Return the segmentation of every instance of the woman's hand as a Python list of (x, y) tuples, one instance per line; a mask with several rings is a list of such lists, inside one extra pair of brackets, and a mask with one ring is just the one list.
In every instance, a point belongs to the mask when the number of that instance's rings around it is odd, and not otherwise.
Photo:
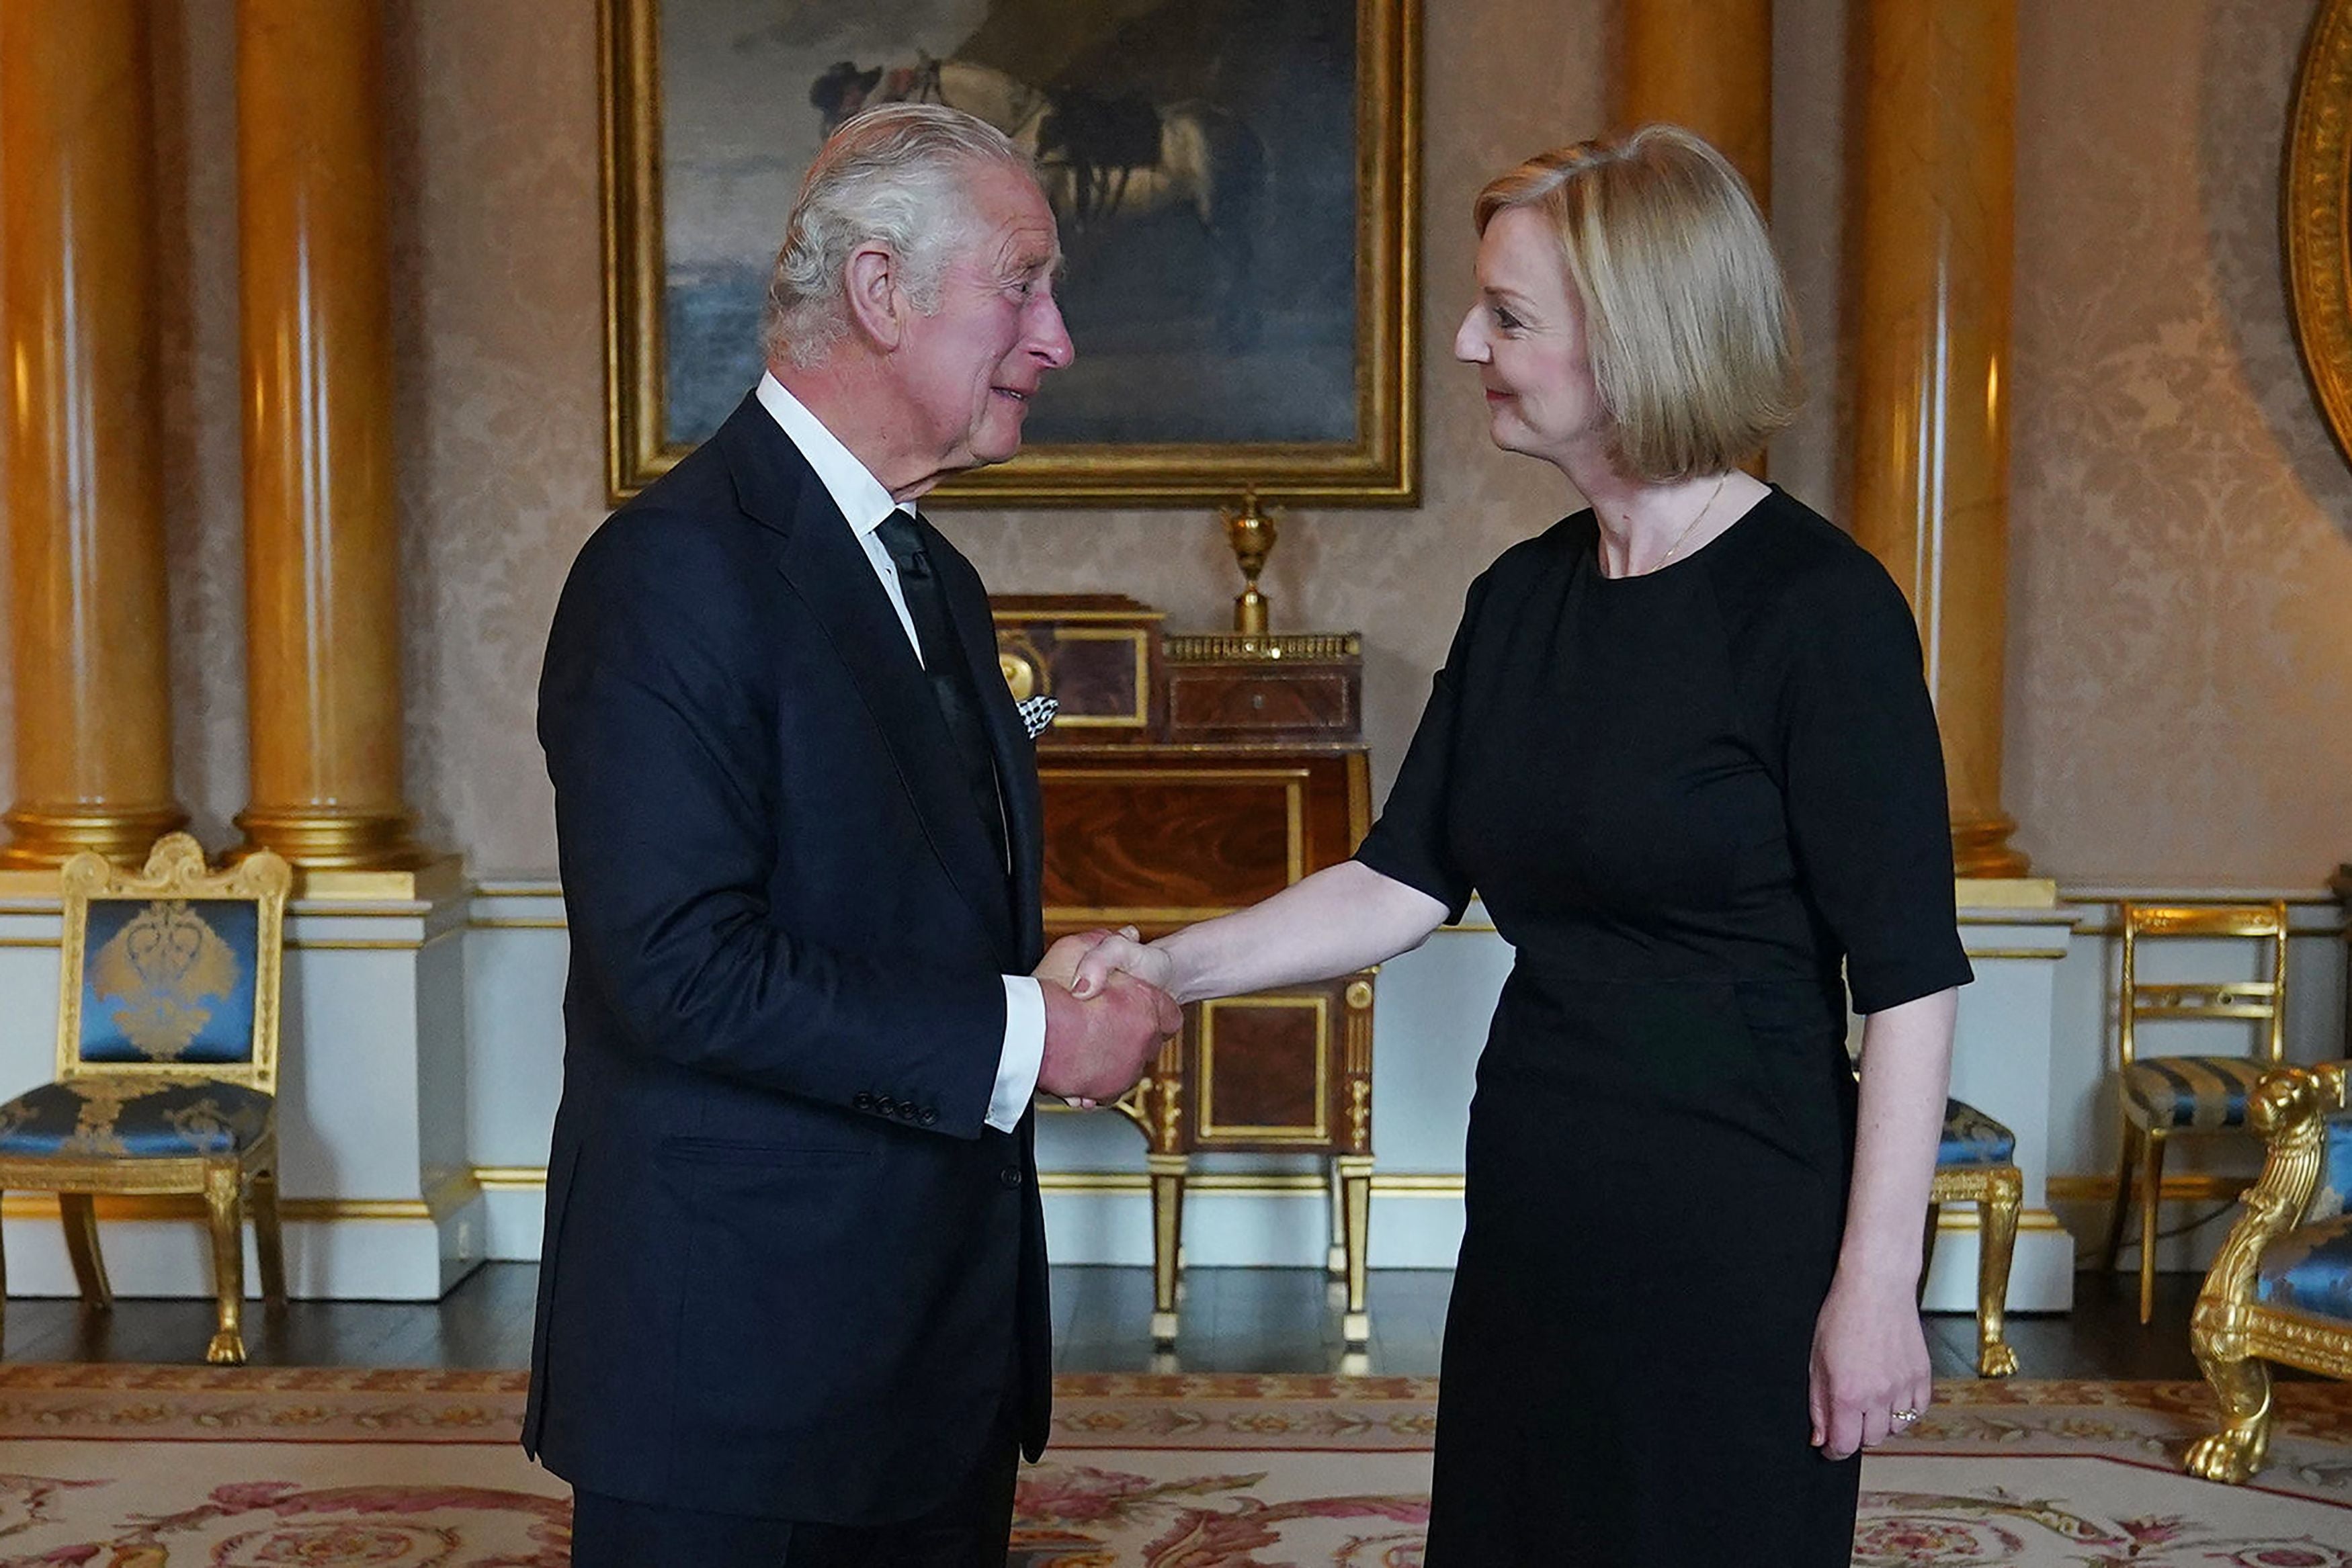
[(1140, 944), (1137, 928), (1129, 925), (1116, 933), (1088, 934), (1097, 938), (1080, 956), (1068, 988), (1082, 999), (1100, 988), (1113, 973), (1123, 972), (1165, 991), (1172, 991), (1173, 961), (1169, 953), (1158, 946)]
[[(1059, 985), (1065, 989), (1071, 989), (1083, 960), (1093, 948), (1113, 935), (1107, 929), (1097, 929), (1063, 936), (1053, 944), (1033, 974), (1037, 979)], [(1135, 936), (1135, 927), (1129, 926), (1122, 929), (1129, 936)]]
[(1809, 1400), (1814, 1444), (1831, 1459), (1841, 1459), (1905, 1432), (1930, 1405), (1932, 1395), (1930, 1363), (1911, 1281), (1887, 1278), (1856, 1281), (1841, 1270), (1818, 1318), (1811, 1353)]

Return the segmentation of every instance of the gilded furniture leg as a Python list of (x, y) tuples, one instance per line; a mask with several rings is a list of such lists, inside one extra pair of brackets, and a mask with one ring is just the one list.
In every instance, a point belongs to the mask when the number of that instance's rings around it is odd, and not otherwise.
[(87, 1306), (104, 1312), (114, 1303), (100, 1249), (92, 1196), (86, 1193), (60, 1192), (58, 1198), (66, 1243), (82, 1301)]
[(2099, 1267), (2104, 1270), (2112, 1270), (2119, 1260), (2120, 1246), (2131, 1194), (2133, 1180), (2139, 1155), (2137, 1129), (2126, 1117), (2121, 1127), (2120, 1150), (2115, 1196), (2104, 1246), (2099, 1256)]
[(282, 1235), (278, 1202), (278, 1185), (274, 1168), (264, 1168), (251, 1178), (248, 1200), (253, 1223), (260, 1283), (266, 1309), (273, 1313), (283, 1313), (288, 1302), (283, 1258)]
[(1328, 1193), (1331, 1226), (1330, 1244), (1327, 1257), (1327, 1271), (1336, 1284), (1343, 1285), (1347, 1276), (1347, 1234), (1345, 1189), (1336, 1157), (1329, 1178)]
[(2197, 1358), (2221, 1405), (2221, 1428), (2193, 1442), (2185, 1457), (2188, 1471), (2203, 1479), (2233, 1484), (2243, 1483), (2263, 1466), (2266, 1457), (2272, 1406), (2272, 1379), (2268, 1363), (2248, 1354), (2244, 1334), (2208, 1335), (2201, 1322), (2192, 1339)]
[(222, 1162), (209, 1166), (205, 1173), (205, 1195), (213, 1247), (218, 1327), (206, 1351), (206, 1360), (213, 1364), (243, 1364), (247, 1358), (241, 1333), (241, 1312), (244, 1282), (242, 1249), (241, 1173), (234, 1162)]
[(2021, 1178), (2014, 1169), (1996, 1172), (1985, 1197), (1979, 1203), (1979, 1253), (1978, 1328), (1979, 1347), (1978, 1368), (1980, 1377), (2007, 1377), (2018, 1370), (2017, 1355), (2005, 1338), (2005, 1302), (2021, 1203)]
[(1156, 1348), (1172, 1348), (1177, 1337), (1178, 1317), (1176, 1307), (1179, 1259), (1187, 1156), (1155, 1153), (1146, 1155), (1151, 1186), (1154, 1240), (1154, 1307), (1150, 1328)]
[(2165, 1131), (2151, 1127), (2145, 1132), (2145, 1157), (2140, 1198), (2142, 1219), (2139, 1317), (2142, 1326), (2151, 1322), (2160, 1186), (2166, 1149)]
[[(2267, 1145), (2263, 1174), (2246, 1197), (2200, 1290), (2191, 1320), (2191, 1347), (2218, 1399), (2220, 1427), (2191, 1445), (2185, 1458), (2189, 1472), (2211, 1480), (2240, 1484), (2252, 1477), (2265, 1461), (2271, 1413), (2271, 1375), (2266, 1359), (2284, 1347), (2264, 1333), (2267, 1314), (2256, 1297), (2263, 1252), (2301, 1225), (2327, 1166), (2326, 1118), (2346, 1104), (2344, 1065), (2333, 1064), (2314, 1070), (2286, 1069), (2265, 1074), (2250, 1099), (2248, 1123)], [(2290, 1364), (2342, 1374), (2325, 1353), (2335, 1341), (2305, 1341), (2299, 1333), (2294, 1337), (2323, 1354)]]
[(1346, 1285), (1346, 1307), (1342, 1321), (1342, 1337), (1349, 1348), (1361, 1348), (1368, 1344), (1370, 1331), (1366, 1300), (1366, 1272), (1370, 1183), (1373, 1161), (1370, 1155), (1340, 1155), (1336, 1158), (1343, 1196), (1345, 1221)]

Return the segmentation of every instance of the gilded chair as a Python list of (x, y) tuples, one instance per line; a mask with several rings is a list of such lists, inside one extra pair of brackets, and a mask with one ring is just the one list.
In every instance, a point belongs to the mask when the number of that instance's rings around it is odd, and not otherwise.
[(2352, 1191), (2352, 1112), (2346, 1107), (2352, 1062), (2337, 1061), (2309, 1068), (2288, 1068), (2264, 1075), (2251, 1096), (2250, 1124), (2268, 1143), (2264, 1167), (2205, 1280), (2192, 1319), (2192, 1348), (2220, 1402), (2221, 1428), (2190, 1446), (2186, 1468), (2204, 1479), (2236, 1483), (2248, 1479), (2265, 1461), (2271, 1418), (2271, 1361), (2338, 1378), (2352, 1379), (2352, 1216), (2346, 1213), (2347, 1193)]
[(2005, 1337), (2005, 1301), (2021, 1205), (2022, 1176), (2014, 1161), (2016, 1137), (2009, 1128), (1968, 1103), (1948, 1098), (1927, 1218), (1921, 1285), (1924, 1291), (1927, 1267), (1931, 1266), (1942, 1205), (1956, 1202), (1976, 1202), (1979, 1218), (1978, 1277), (1978, 1372), (1983, 1377), (2005, 1377), (2017, 1371), (2017, 1356)]
[[(2174, 906), (2121, 904), (2122, 965), (2118, 1008), (2118, 1057), (2122, 1134), (2116, 1190), (2100, 1266), (2112, 1269), (2119, 1251), (2136, 1166), (2140, 1171), (2140, 1322), (2147, 1324), (2152, 1312), (2158, 1204), (2167, 1139), (2178, 1134), (2244, 1131), (2255, 1083), (2283, 1060), (2288, 929), (2284, 902)], [(2268, 979), (2177, 983), (2147, 981), (2139, 972), (2146, 942), (2174, 937), (2253, 937), (2266, 939)], [(2137, 1050), (2139, 1027), (2147, 1023), (2234, 1019), (2257, 1025), (2254, 1055), (2141, 1056)]]
[[(291, 874), (285, 862), (263, 851), (220, 873), (209, 873), (195, 840), (177, 832), (157, 841), (142, 872), (132, 873), (85, 851), (62, 867), (62, 928), (56, 1081), (0, 1104), (0, 1189), (57, 1192), (69, 1256), (84, 1303), (102, 1311), (111, 1305), (92, 1195), (201, 1195), (210, 1221), (218, 1320), (205, 1356), (211, 1364), (242, 1364), (243, 1216), (250, 1207), (265, 1303), (281, 1310), (286, 1298), (277, 1193), (276, 1085), (282, 919)], [(0, 1301), (5, 1301), (5, 1260), (0, 1260)]]

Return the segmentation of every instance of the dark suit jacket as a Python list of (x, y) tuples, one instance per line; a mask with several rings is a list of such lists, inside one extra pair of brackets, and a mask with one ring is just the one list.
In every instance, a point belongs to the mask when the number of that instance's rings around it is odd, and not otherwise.
[(853, 532), (803, 458), (755, 399), (748, 398), (710, 441), (604, 524), (582, 549), (559, 602), (541, 677), (539, 728), (553, 785), (571, 947), (563, 1094), (553, 1131), (526, 1447), (575, 1486), (643, 1502), (806, 1521), (881, 1523), (929, 1511), (978, 1459), (1013, 1382), (1024, 1448), (1043, 1448), (1051, 1351), (1031, 1119), (1010, 1135), (984, 1126), (1005, 1029), (1003, 974), (1026, 974), (1041, 957), (1039, 798), (1033, 748), (999, 673), (983, 588), (970, 564), (934, 533), (928, 542), (985, 708), (1011, 843), (1011, 886), (955, 764), (948, 731), (898, 620)]

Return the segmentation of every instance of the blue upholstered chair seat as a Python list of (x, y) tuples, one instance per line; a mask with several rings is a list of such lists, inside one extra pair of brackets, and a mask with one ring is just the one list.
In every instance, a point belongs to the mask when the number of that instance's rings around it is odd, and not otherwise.
[(2347, 1197), (2352, 1194), (2352, 1110), (2325, 1116), (2323, 1126), (2324, 1152), (2322, 1169), (2313, 1196), (2302, 1217), (2306, 1225), (2336, 1218), (2352, 1207)]
[(2223, 1129), (2245, 1126), (2250, 1095), (2257, 1082), (2273, 1065), (2265, 1061), (2243, 1057), (2183, 1057), (2141, 1058), (2122, 1070), (2121, 1082), (2126, 1111), (2137, 1125), (2162, 1129)]
[(2352, 1216), (2340, 1215), (2332, 1219), (2301, 1228), (2273, 1243), (2262, 1255), (2256, 1274), (2255, 1297), (2263, 1304), (2352, 1325)]
[(2004, 1165), (2013, 1162), (2016, 1146), (2016, 1136), (2005, 1126), (1968, 1103), (1948, 1098), (1937, 1162), (1939, 1166)]
[(249, 1087), (221, 1082), (164, 1082), (147, 1084), (110, 1076), (73, 1079), (46, 1084), (0, 1105), (0, 1158), (182, 1158), (237, 1154), (254, 1146), (269, 1130), (272, 1096)]

